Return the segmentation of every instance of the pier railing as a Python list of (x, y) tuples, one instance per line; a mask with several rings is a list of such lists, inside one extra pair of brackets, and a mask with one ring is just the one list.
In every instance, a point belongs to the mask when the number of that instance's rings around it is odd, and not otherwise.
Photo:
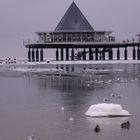
[(129, 39), (123, 40), (117, 39), (114, 41), (104, 41), (100, 42), (96, 41), (82, 41), (84, 42), (78, 41), (80, 42), (75, 41), (71, 42), (73, 41), (66, 41), (68, 42), (61, 41), (57, 41), (51, 42), (47, 41), (49, 42), (43, 41), (33, 40), (23, 41), (23, 44), (24, 46), (32, 44), (32, 45), (35, 44), (33, 45), (38, 44), (47, 44), (45, 45), (50, 44), (80, 44), (78, 45), (83, 44), (90, 44), (88, 45), (93, 44), (123, 44), (121, 43), (125, 44), (129, 44), (140, 43), (140, 40), (138, 39), (131, 39), (127, 40)]

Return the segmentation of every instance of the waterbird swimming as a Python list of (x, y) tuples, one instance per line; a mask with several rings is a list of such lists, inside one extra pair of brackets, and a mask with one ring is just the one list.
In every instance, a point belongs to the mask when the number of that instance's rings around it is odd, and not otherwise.
[(64, 111), (64, 107), (62, 105), (61, 110)]
[(99, 127), (98, 123), (94, 129), (94, 130), (97, 134), (100, 130), (100, 125)]
[(126, 122), (121, 124), (121, 128), (129, 128), (130, 126), (130, 122), (128, 121)]
[(123, 95), (117, 95), (118, 100), (119, 99), (122, 99), (123, 97)]
[(34, 135), (30, 135), (32, 136), (28, 136), (28, 140), (35, 140), (35, 139)]
[(103, 98), (104, 103), (105, 102), (109, 101), (109, 99), (107, 98)]
[(116, 96), (115, 92), (113, 95), (113, 93), (109, 95), (112, 97), (116, 97)]
[(75, 119), (72, 117), (70, 117), (69, 120), (72, 121)]

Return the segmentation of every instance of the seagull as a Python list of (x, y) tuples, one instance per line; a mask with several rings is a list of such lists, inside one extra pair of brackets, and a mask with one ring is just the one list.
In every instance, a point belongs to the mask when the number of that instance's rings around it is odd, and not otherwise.
[(72, 121), (75, 119), (72, 117), (70, 117), (69, 120)]
[(64, 107), (62, 105), (61, 110), (64, 111)]
[(90, 84), (88, 82), (87, 87), (90, 87)]
[(28, 140), (35, 140), (35, 139), (34, 135), (30, 135), (32, 136), (28, 136)]

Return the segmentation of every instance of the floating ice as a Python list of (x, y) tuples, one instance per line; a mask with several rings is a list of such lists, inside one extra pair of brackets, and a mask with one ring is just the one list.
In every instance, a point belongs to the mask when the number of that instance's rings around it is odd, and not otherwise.
[(121, 117), (130, 116), (131, 114), (126, 110), (124, 110), (120, 104), (106, 103), (100, 103), (102, 104), (97, 104), (90, 106), (86, 113), (84, 114), (90, 117)]

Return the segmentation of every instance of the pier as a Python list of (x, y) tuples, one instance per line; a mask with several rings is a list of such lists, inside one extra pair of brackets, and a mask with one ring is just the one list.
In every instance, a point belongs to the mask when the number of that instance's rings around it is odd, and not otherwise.
[(56, 30), (49, 32), (51, 31), (36, 32), (38, 38), (37, 40), (33, 42), (29, 41), (25, 43), (25, 46), (28, 50), (28, 61), (31, 62), (40, 62), (44, 61), (44, 50), (53, 49), (54, 49), (55, 53), (55, 60), (58, 61), (68, 61), (85, 60), (83, 61), (90, 60), (90, 61), (97, 60), (115, 60), (113, 59), (120, 60), (122, 57), (124, 60), (128, 60), (130, 53), (131, 53), (132, 60), (140, 60), (140, 40), (124, 41), (120, 42), (116, 41), (115, 37), (111, 35), (112, 31), (97, 31), (93, 29), (93, 28), (82, 13), (75, 3), (76, 2), (72, 2), (72, 3), (55, 29)]

